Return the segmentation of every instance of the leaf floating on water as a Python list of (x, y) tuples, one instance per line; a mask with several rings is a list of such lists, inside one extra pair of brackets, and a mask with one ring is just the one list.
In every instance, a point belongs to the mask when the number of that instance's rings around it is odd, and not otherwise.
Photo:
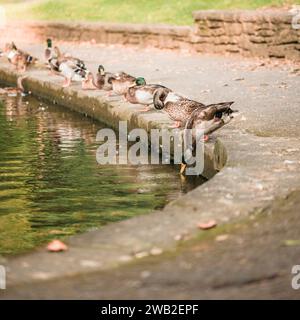
[(47, 250), (51, 252), (57, 252), (64, 251), (68, 250), (68, 249), (67, 245), (62, 242), (63, 241), (58, 240), (54, 240), (50, 242), (47, 246)]
[(200, 229), (204, 230), (208, 230), (213, 228), (217, 226), (217, 224), (215, 220), (211, 220), (207, 222), (202, 222), (198, 223), (197, 227)]

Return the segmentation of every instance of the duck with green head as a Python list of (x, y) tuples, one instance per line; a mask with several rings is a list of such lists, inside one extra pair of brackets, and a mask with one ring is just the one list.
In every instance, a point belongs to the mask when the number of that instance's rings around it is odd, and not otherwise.
[(44, 53), (44, 57), (46, 61), (47, 64), (49, 60), (55, 55), (54, 51), (52, 47), (52, 40), (49, 38), (46, 40), (47, 46), (45, 49)]
[(50, 75), (59, 75), (59, 72), (57, 67), (56, 69), (56, 64), (54, 63), (57, 59), (57, 53), (53, 47), (52, 46), (52, 41), (50, 38), (46, 40), (47, 46), (45, 49), (44, 54), (44, 58), (46, 62), (48, 69), (50, 69)]
[(161, 85), (155, 84), (146, 84), (146, 80), (142, 77), (138, 77), (133, 85), (131, 85), (125, 93), (124, 96), (127, 101), (133, 104), (139, 104), (147, 106), (143, 109), (140, 111), (146, 111), (144, 112), (151, 110), (150, 105), (152, 105), (155, 92), (159, 89), (163, 89), (167, 92), (171, 92), (171, 90)]
[(55, 57), (49, 59), (50, 68), (60, 75), (64, 77), (64, 81), (61, 87), (69, 87), (73, 81), (77, 82), (81, 82), (82, 86), (82, 89), (87, 90), (91, 89), (92, 90), (96, 89), (94, 82), (94, 78), (91, 72), (87, 68), (84, 62), (80, 59), (71, 56), (66, 54), (62, 54), (57, 45), (54, 49)]

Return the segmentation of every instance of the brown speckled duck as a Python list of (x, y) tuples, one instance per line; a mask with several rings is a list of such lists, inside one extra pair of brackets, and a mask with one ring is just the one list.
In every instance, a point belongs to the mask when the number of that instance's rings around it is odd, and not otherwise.
[(35, 63), (38, 59), (34, 57), (28, 53), (18, 49), (15, 44), (14, 42), (13, 42), (5, 44), (4, 53), (5, 53), (7, 57), (9, 62), (15, 66), (18, 71), (25, 72), (28, 66)]
[(161, 85), (155, 84), (146, 84), (145, 78), (139, 77), (137, 78), (136, 79), (135, 84), (129, 87), (127, 91), (124, 95), (125, 99), (129, 102), (133, 104), (139, 104), (147, 106), (143, 109), (140, 111), (145, 111), (145, 112), (150, 110), (150, 105), (153, 104), (153, 100), (154, 94), (158, 89), (162, 89), (166, 92), (171, 92), (171, 90)]
[(205, 108), (205, 105), (199, 102), (191, 100), (169, 90), (163, 88), (159, 88), (154, 94), (153, 102), (156, 109), (161, 110), (167, 113), (172, 120), (175, 121), (173, 128), (178, 128), (185, 124), (185, 123), (190, 117), (193, 111), (198, 108)]
[(112, 80), (115, 80), (118, 76), (117, 74), (109, 73), (111, 72), (106, 72), (103, 65), (99, 65), (98, 70), (95, 81), (95, 86), (99, 89), (108, 91), (113, 89)]
[[(202, 137), (205, 143), (209, 140), (209, 135), (231, 121), (233, 117), (232, 114), (238, 110), (232, 110), (231, 105), (235, 102), (221, 102), (223, 103), (211, 104), (204, 107), (206, 108), (200, 107), (194, 110), (187, 121), (185, 125), (185, 129), (192, 129), (192, 145), (185, 149), (184, 156), (184, 160), (181, 166), (180, 174), (184, 172), (187, 165), (185, 161), (188, 161), (194, 154), (195, 145), (197, 140), (198, 142)], [(227, 121), (223, 120), (226, 116)], [(187, 134), (187, 130), (183, 133)]]

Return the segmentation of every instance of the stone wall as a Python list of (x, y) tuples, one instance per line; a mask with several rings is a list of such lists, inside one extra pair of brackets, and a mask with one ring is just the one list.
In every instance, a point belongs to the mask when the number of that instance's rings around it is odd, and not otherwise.
[(19, 40), (39, 41), (49, 37), (56, 40), (71, 41), (89, 41), (93, 39), (96, 43), (130, 45), (145, 47), (154, 47), (162, 49), (185, 49), (198, 52), (242, 54), (248, 56), (286, 58), (300, 61), (300, 30), (292, 29), (292, 15), (287, 11), (272, 10), (254, 11), (217, 11), (209, 10), (207, 11), (197, 11), (193, 13), (195, 22), (194, 26), (143, 25), (139, 24), (84, 23), (36, 22), (14, 25), (8, 24), (1, 36), (1, 42), (12, 39)]
[(300, 60), (300, 30), (293, 29), (292, 24), (292, 15), (287, 11), (269, 11), (198, 11), (193, 13), (196, 27), (194, 31), (194, 46), (197, 51), (206, 52), (215, 52), (220, 53), (227, 52), (238, 53), (249, 56), (258, 56), (284, 58), (295, 59)]

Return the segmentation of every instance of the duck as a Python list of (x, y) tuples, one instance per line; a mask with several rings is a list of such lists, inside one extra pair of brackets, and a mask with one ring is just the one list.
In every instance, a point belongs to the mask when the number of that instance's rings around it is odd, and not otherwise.
[(46, 47), (44, 52), (44, 56), (46, 63), (48, 63), (50, 59), (56, 56), (54, 50), (52, 46), (52, 39), (48, 38), (46, 41), (47, 45), (47, 47)]
[[(213, 104), (206, 105), (204, 108), (200, 107), (194, 110), (187, 121), (185, 125), (184, 132), (185, 136), (188, 132), (187, 129), (192, 130), (192, 141), (191, 145), (186, 147), (184, 153), (184, 159), (181, 165), (180, 173), (183, 174), (189, 161), (194, 154), (195, 150), (195, 146), (197, 141), (202, 138), (205, 143), (209, 140), (209, 135), (221, 128), (226, 124), (228, 124), (233, 118), (233, 113), (238, 112), (238, 110), (231, 109), (231, 105), (235, 103), (232, 101), (230, 102), (224, 102)], [(189, 141), (186, 136), (184, 141)], [(223, 120), (226, 116), (227, 121)]]
[(94, 79), (92, 74), (86, 67), (84, 62), (80, 59), (64, 54), (63, 55), (57, 46), (54, 48), (55, 56), (49, 60), (50, 67), (54, 72), (59, 74), (64, 77), (64, 81), (61, 87), (69, 87), (72, 81), (78, 82), (82, 82), (82, 89), (86, 90), (91, 89), (96, 89), (94, 83)]
[(179, 128), (183, 126), (190, 117), (193, 111), (198, 108), (205, 108), (205, 105), (203, 103), (188, 99), (168, 89), (163, 88), (159, 88), (159, 89), (155, 91), (153, 98), (153, 103), (156, 110), (162, 110), (168, 114), (170, 118), (175, 122), (170, 128)]
[(22, 82), (26, 77), (27, 79), (27, 75), (19, 77), (18, 76), (17, 83), (17, 87), (10, 87), (0, 88), (0, 93), (1, 95), (6, 94), (9, 96), (16, 96), (19, 94), (23, 96), (25, 96), (31, 93), (30, 91), (28, 92), (26, 92), (23, 86)]
[(10, 63), (16, 66), (17, 71), (25, 72), (28, 66), (37, 62), (39, 60), (28, 53), (17, 48), (14, 42), (13, 42), (5, 44), (4, 53), (5, 53)]
[(113, 89), (112, 80), (117, 78), (118, 76), (118, 74), (114, 74), (110, 72), (106, 72), (103, 65), (99, 65), (98, 68), (98, 72), (96, 75), (95, 86), (99, 89), (109, 91)]
[[(51, 40), (50, 38), (46, 40), (47, 46), (45, 49), (44, 54), (44, 58), (48, 69), (50, 69), (49, 75), (60, 75), (58, 68), (57, 62), (58, 56), (57, 58), (57, 53), (52, 46), (52, 38)], [(60, 54), (60, 51), (57, 46), (57, 48)]]
[(111, 81), (112, 85), (112, 89), (109, 93), (108, 95), (112, 95), (113, 92), (116, 95), (121, 95), (123, 96), (127, 91), (129, 87), (135, 84), (136, 80), (136, 78), (124, 72), (121, 72), (116, 74), (116, 77), (112, 78)]
[(161, 89), (168, 93), (172, 91), (168, 88), (164, 86), (156, 84), (146, 84), (146, 80), (142, 77), (138, 77), (133, 85), (129, 86), (128, 90), (124, 93), (125, 100), (133, 104), (139, 104), (147, 106), (145, 108), (140, 111), (142, 111), (146, 112), (150, 110), (150, 105), (152, 105), (155, 92), (159, 89)]

